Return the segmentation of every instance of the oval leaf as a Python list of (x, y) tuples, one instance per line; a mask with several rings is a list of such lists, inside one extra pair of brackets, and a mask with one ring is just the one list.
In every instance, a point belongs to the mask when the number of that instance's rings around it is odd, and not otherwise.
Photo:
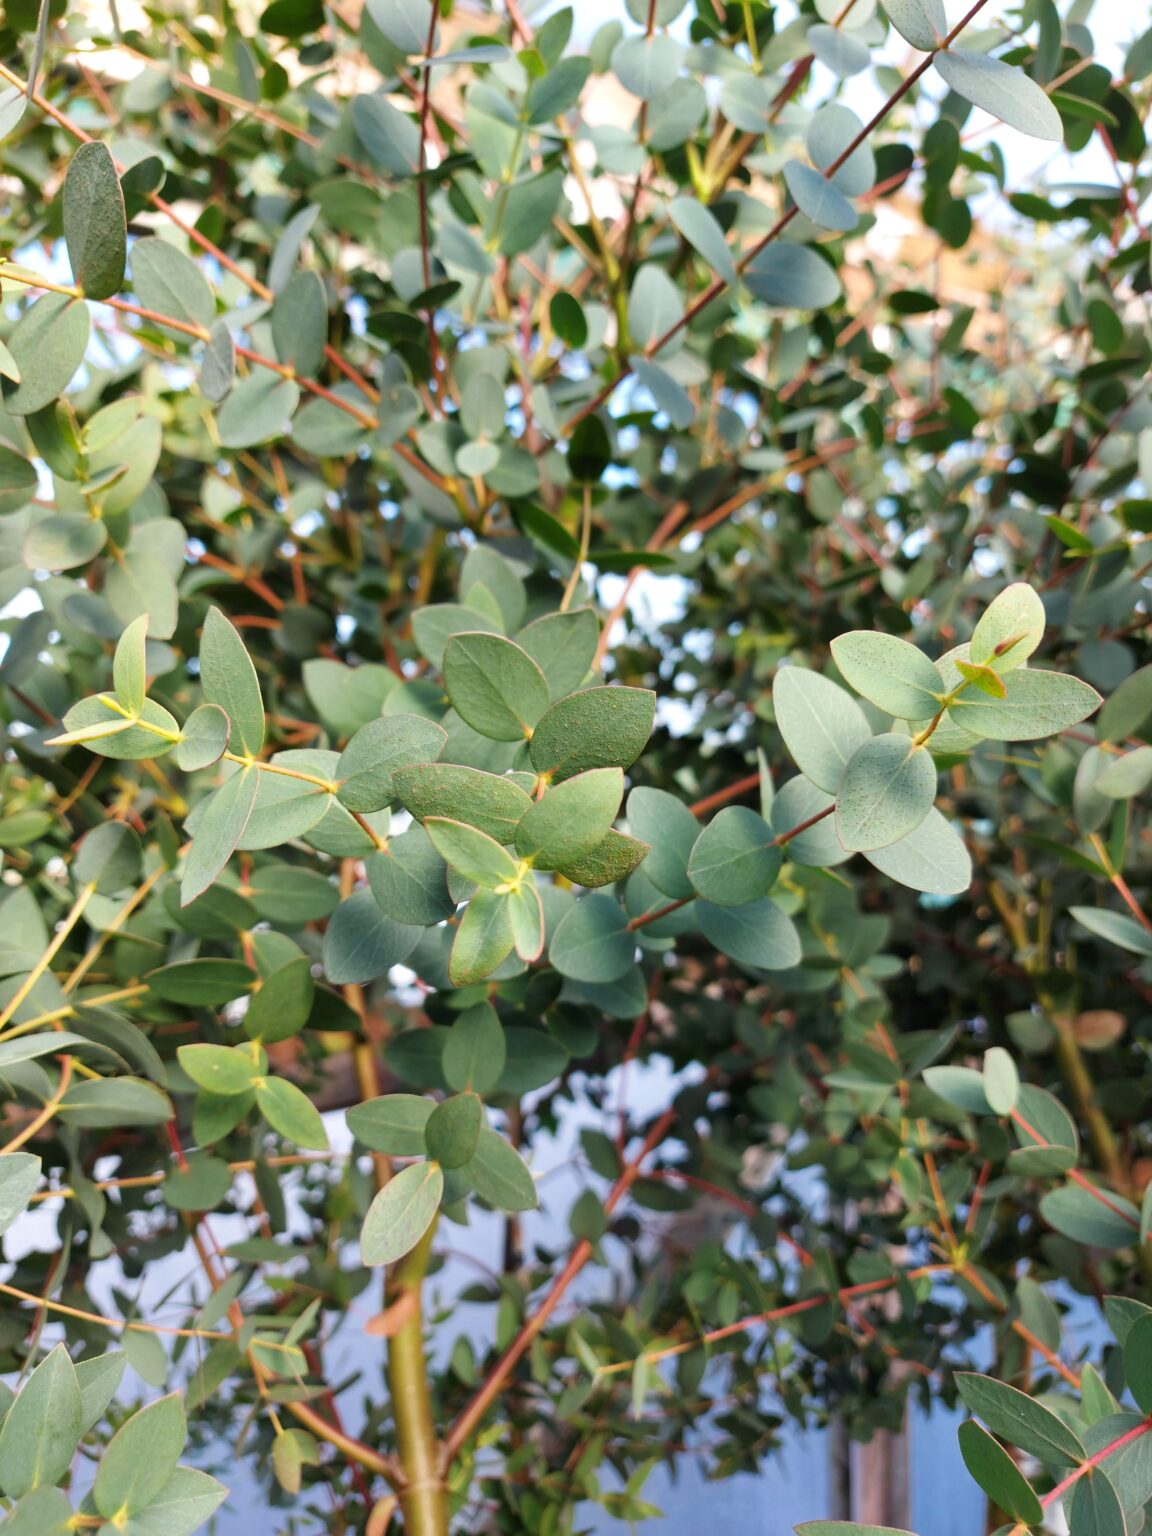
[(120, 181), (110, 152), (103, 142), (93, 140), (80, 146), (69, 164), (63, 191), (63, 222), (65, 239), (75, 282), (89, 298), (100, 300), (116, 295), (123, 283), (127, 255), (125, 206)]
[(363, 1263), (369, 1267), (393, 1263), (411, 1250), (422, 1238), (436, 1216), (444, 1186), (444, 1174), (436, 1163), (422, 1162), (407, 1167), (394, 1176), (372, 1201), (361, 1231), (361, 1252)]
[(908, 738), (890, 733), (873, 738), (856, 752), (844, 772), (836, 803), (836, 832), (845, 849), (863, 851), (886, 847), (910, 833), (926, 818), (933, 805), (936, 789), (936, 769), (930, 754), (922, 747), (914, 747)]

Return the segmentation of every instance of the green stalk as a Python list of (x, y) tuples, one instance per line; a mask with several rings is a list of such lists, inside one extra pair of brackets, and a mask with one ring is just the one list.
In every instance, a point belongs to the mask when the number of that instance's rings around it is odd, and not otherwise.
[(418, 1245), (394, 1266), (389, 1280), (388, 1301), (393, 1305), (413, 1293), (417, 1304), (389, 1344), (387, 1373), (397, 1437), (397, 1450), (406, 1480), (399, 1493), (406, 1536), (448, 1536), (448, 1505), (445, 1485), (438, 1471), (438, 1443), (433, 1420), (424, 1342), (421, 1296), (435, 1230), (434, 1222)]

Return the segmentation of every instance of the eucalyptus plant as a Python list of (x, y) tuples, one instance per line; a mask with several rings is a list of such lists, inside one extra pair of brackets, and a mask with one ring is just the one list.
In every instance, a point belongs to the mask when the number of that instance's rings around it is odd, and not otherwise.
[[(239, 1455), (295, 1531), (575, 1533), (591, 1504), (631, 1526), (660, 1514), (644, 1490), (653, 1468), (701, 1448), (714, 1478), (759, 1468), (789, 1418), (810, 1426), (837, 1415), (861, 1438), (901, 1422), (908, 1400), (966, 1406), (959, 1451), (1006, 1532), (1065, 1516), (1073, 1536), (1139, 1536), (1152, 1496), (1152, 1148), (1150, 1144), (1152, 667), (1147, 620), (1152, 491), (1146, 145), (1152, 30), (1113, 72), (1095, 53), (1090, 0), (979, 1), (950, 16), (941, 0), (631, 0), (586, 36), (569, 6), (534, 24), (519, 6), (400, 1), (94, 7), (16, 0), (0, 23), (1, 238), (0, 779), (0, 1231), (5, 1232), (0, 1532), (168, 1536), (227, 1529)], [(1022, 184), (1008, 168), (1019, 138), (1105, 155), (1113, 180)], [(541, 1148), (580, 1111), (578, 1199), (558, 1209)], [(503, 1253), (465, 1282), (444, 1259), (496, 1214)], [(1104, 1327), (1088, 1342), (1064, 1325), (1073, 1295), (1100, 1305)], [(641, 1107), (637, 1074), (661, 1063), (668, 1102)], [(145, 1282), (166, 1257), (182, 1275), (159, 1309)], [(875, 1536), (879, 1528), (815, 1518), (806, 1536)], [(891, 252), (904, 226), (930, 255)]]

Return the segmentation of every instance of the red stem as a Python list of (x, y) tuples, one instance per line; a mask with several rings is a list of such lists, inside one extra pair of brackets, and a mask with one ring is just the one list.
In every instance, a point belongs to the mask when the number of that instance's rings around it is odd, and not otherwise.
[[(945, 50), (989, 1), (977, 1), (931, 53), (927, 54), (829, 166), (825, 168), (825, 175), (830, 176), (839, 170), (926, 72), (939, 52)], [(647, 357), (652, 357), (729, 287), (725, 279), (717, 278), (668, 330), (650, 342), (643, 353)], [(790, 225), (801, 211), (795, 203), (785, 211), (768, 232), (736, 261), (737, 272), (742, 274), (751, 262)], [(565, 422), (563, 430), (566, 436), (583, 419), (597, 410), (632, 371), (630, 365), (624, 365), (619, 374)]]
[(1152, 1430), (1152, 1417), (1150, 1417), (1090, 1457), (1065, 1479), (1039, 1500), (1043, 1507), (1048, 1507), (1064, 1494), (1070, 1486), (1117, 1451)]
[[(594, 1246), (582, 1238), (573, 1249), (564, 1268), (553, 1282), (541, 1306), (526, 1322), (449, 1431), (441, 1445), (440, 1466), (445, 1470), (450, 1468), (460, 1450), (498, 1397), (509, 1375), (542, 1330), (570, 1285), (592, 1256)], [(664, 1112), (649, 1130), (639, 1151), (622, 1172), (605, 1202), (605, 1212), (611, 1214), (638, 1177), (641, 1163), (662, 1140), (676, 1118), (676, 1110), (672, 1107)]]

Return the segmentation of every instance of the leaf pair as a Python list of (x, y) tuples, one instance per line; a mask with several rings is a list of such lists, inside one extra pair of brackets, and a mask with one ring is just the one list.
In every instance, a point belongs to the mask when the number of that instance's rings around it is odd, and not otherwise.
[[(773, 696), (781, 731), (797, 763), (814, 784), (836, 796), (836, 832), (844, 849), (875, 854), (916, 836), (934, 808), (936, 772), (928, 747), (967, 749), (979, 739), (1031, 739), (1055, 734), (1089, 715), (1100, 702), (1095, 690), (1073, 677), (1023, 667), (1044, 636), (1044, 612), (1038, 596), (1020, 582), (1003, 591), (978, 622), (971, 641), (935, 665), (916, 647), (895, 636), (855, 630), (832, 641), (832, 653), (842, 675), (863, 697), (896, 719), (923, 724), (913, 738), (892, 731), (874, 737), (866, 714), (835, 684), (794, 667), (783, 668), (777, 675)], [(943, 823), (933, 818), (927, 830), (878, 866), (921, 889), (961, 889), (968, 862)], [(946, 711), (950, 724), (940, 729)]]
[[(631, 766), (649, 738), (654, 717), (655, 697), (648, 690), (613, 687), (590, 689), (567, 696), (553, 705), (551, 687), (542, 667), (521, 645), (498, 634), (483, 632), (454, 632), (444, 647), (442, 664), (446, 690), (459, 716), (476, 731), (493, 741), (530, 741), (530, 758), (535, 769), (555, 781), (592, 768)], [(520, 638), (527, 639), (533, 625)]]
[[(889, 847), (916, 830), (929, 815), (935, 798), (936, 769), (928, 750), (893, 732), (875, 736), (861, 707), (833, 682), (794, 666), (779, 670), (772, 693), (781, 732), (797, 764), (814, 784), (835, 796), (836, 834), (843, 849), (868, 852)], [(938, 708), (944, 687), (932, 663), (913, 646), (889, 636), (858, 631), (833, 642), (833, 653), (842, 672), (857, 689), (882, 708), (915, 719)]]
[[(54, 746), (84, 744), (106, 756), (123, 759), (153, 758), (175, 750), (179, 765), (188, 772), (209, 766), (230, 749), (237, 758), (253, 760), (263, 747), (265, 723), (262, 697), (255, 670), (237, 631), (218, 609), (211, 609), (205, 622), (200, 655), (200, 676), (205, 703), (194, 711), (183, 731), (168, 711), (146, 697), (148, 614), (142, 614), (128, 625), (118, 641), (113, 660), (113, 693), (96, 695), (75, 705), (64, 718), (66, 732), (47, 743)], [(255, 805), (258, 786), (257, 771), (246, 761), (204, 807), (192, 848), (185, 862), (181, 896), (186, 905), (213, 884), (243, 835)]]
[(549, 789), (535, 802), (524, 787), (538, 782), (532, 774), (503, 776), (456, 764), (436, 763), (398, 770), (392, 781), (397, 800), (419, 820), (441, 818), (470, 825), (502, 845), (514, 844), (519, 854), (540, 869), (552, 869), (575, 883), (591, 887), (623, 879), (648, 854), (648, 845), (610, 829), (619, 804), (622, 777), (616, 769), (590, 769)]
[[(72, 1525), (70, 1501), (53, 1487), (67, 1476), (81, 1438), (102, 1416), (118, 1387), (128, 1357), (123, 1354), (100, 1355), (75, 1366), (61, 1343), (34, 1369), (6, 1414), (0, 1432), (0, 1487), (16, 1504), (10, 1523), (28, 1531), (64, 1531)], [(152, 1517), (162, 1523), (154, 1528), (193, 1530), (209, 1518), (226, 1495), (226, 1488), (205, 1473), (177, 1465), (187, 1439), (183, 1402), (176, 1393), (141, 1408), (123, 1423), (101, 1455), (89, 1498), (97, 1514), (119, 1524), (142, 1516), (140, 1529), (152, 1529)]]
[[(412, 1121), (422, 1119), (421, 1138), (441, 1159), (414, 1163), (395, 1174), (373, 1200), (361, 1229), (361, 1251), (364, 1264), (370, 1267), (393, 1263), (412, 1250), (432, 1225), (445, 1192), (445, 1167), (450, 1168), (461, 1189), (470, 1188), (496, 1208), (512, 1214), (536, 1208), (538, 1202), (532, 1176), (514, 1147), (483, 1123), (479, 1098), (464, 1093), (439, 1104), (398, 1094), (370, 1101), (349, 1112), (349, 1125), (366, 1146), (393, 1156), (411, 1155), (394, 1149), (412, 1147), (414, 1136)], [(427, 1108), (399, 1110), (395, 1105), (398, 1099)]]
[[(430, 815), (424, 826), (437, 852), (457, 874), (479, 887), (465, 911), (451, 951), (450, 974), (456, 985), (466, 985), (492, 972), (513, 949), (528, 964), (538, 958), (544, 945), (544, 917), (533, 869), (582, 870), (585, 858), (595, 860), (609, 837), (623, 792), (623, 774), (619, 768), (593, 769), (559, 783), (528, 808), (516, 824), (513, 836), (517, 857), (484, 832), (464, 822)], [(635, 842), (619, 838), (627, 849), (624, 864), (630, 867)], [(599, 868), (588, 872), (594, 878), (604, 871)]]
[(273, 1128), (302, 1147), (326, 1151), (328, 1140), (321, 1116), (303, 1091), (283, 1078), (267, 1075), (267, 1058), (262, 1048), (229, 1047), (200, 1043), (178, 1047), (177, 1056), (182, 1068), (197, 1086), (217, 1097), (245, 1097), (245, 1102), (254, 1102)]
[(474, 827), (445, 818), (429, 817), (424, 826), (440, 857), (465, 880), (479, 887), (466, 907), (452, 945), (449, 973), (454, 985), (466, 986), (493, 972), (514, 949), (527, 964), (536, 959), (542, 951), (544, 939), (543, 911), (535, 880), (527, 861), (514, 859), (497, 841)]
[(106, 756), (125, 760), (161, 756), (181, 744), (181, 732), (172, 714), (146, 697), (147, 677), (146, 639), (150, 620), (145, 613), (127, 625), (116, 645), (113, 661), (113, 692), (83, 699), (64, 716), (66, 731), (45, 744), (60, 747), (82, 744)]
[(1042, 640), (1045, 624), (1044, 608), (1037, 594), (1024, 582), (1007, 587), (986, 610), (966, 647), (959, 647), (935, 666), (918, 648), (897, 637), (876, 632), (854, 631), (832, 641), (832, 654), (843, 677), (860, 694), (896, 719), (933, 724), (944, 706), (952, 723), (974, 736), (998, 740), (1041, 739), (1081, 722), (1099, 706), (1100, 696), (1087, 684), (1067, 674), (1025, 669), (1025, 664)]
[(532, 963), (542, 953), (544, 941), (544, 916), (535, 880), (530, 873), (506, 891), (483, 887), (469, 900), (453, 942), (449, 962), (449, 976), (455, 986), (468, 986), (491, 974), (515, 950), (524, 963)]
[(207, 766), (228, 751), (246, 762), (222, 786), (202, 810), (191, 849), (186, 858), (181, 883), (182, 904), (187, 905), (212, 885), (242, 838), (254, 808), (259, 788), (258, 770), (250, 765), (265, 744), (265, 721), (263, 701), (254, 666), (236, 629), (217, 608), (209, 610), (200, 640), (200, 678), (205, 704), (192, 715), (181, 746), (181, 765), (189, 769)]

